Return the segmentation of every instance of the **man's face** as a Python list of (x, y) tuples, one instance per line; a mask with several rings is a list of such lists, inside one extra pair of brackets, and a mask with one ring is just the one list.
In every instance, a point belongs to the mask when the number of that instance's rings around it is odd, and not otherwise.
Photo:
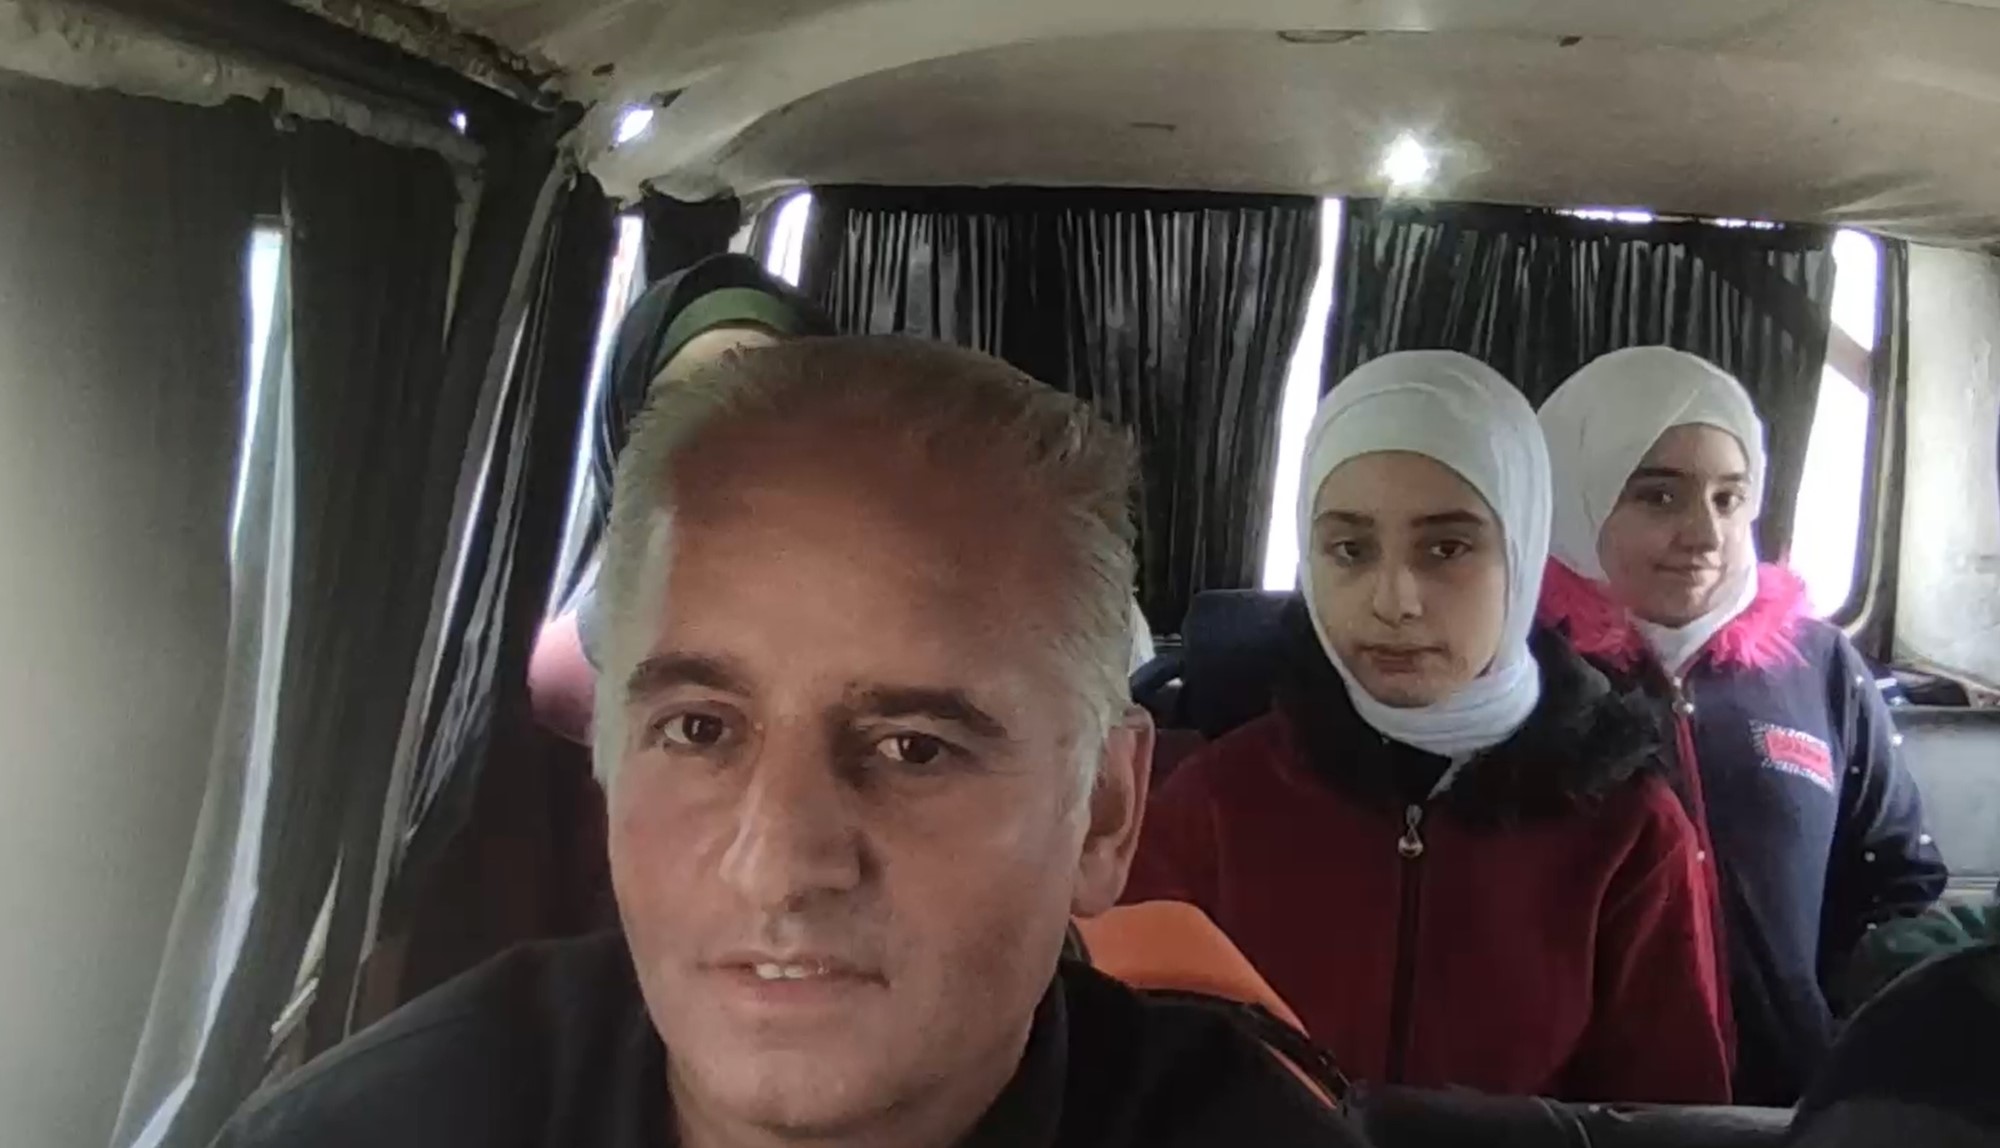
[[(845, 1135), (955, 1101), (976, 1117), (1013, 1072), (1072, 914), (1108, 908), (1123, 885), (1142, 797), (1151, 730), (1137, 717), (1084, 747), (1080, 704), (1048, 645), (1060, 617), (1047, 518), (977, 468), (952, 473), (866, 441), (869, 430), (821, 426), (723, 430), (679, 461), (667, 567), (634, 616), (658, 618), (627, 693), (628, 738), (610, 793), (610, 853), (617, 898), (647, 1005), (669, 1051), (675, 1100), (684, 1120), (810, 1135)], [(1091, 795), (1079, 787), (1079, 762), (1102, 755), (1103, 780)]]

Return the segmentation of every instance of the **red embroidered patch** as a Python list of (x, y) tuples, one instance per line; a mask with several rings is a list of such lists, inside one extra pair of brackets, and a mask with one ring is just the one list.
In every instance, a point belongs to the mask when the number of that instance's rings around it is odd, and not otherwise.
[(1836, 792), (1837, 784), (1830, 748), (1824, 741), (1804, 732), (1760, 722), (1751, 722), (1753, 738), (1765, 766), (1809, 780), (1830, 794)]

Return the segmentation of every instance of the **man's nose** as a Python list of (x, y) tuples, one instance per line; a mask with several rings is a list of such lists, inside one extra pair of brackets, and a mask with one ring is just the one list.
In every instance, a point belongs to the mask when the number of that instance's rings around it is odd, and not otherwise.
[(834, 765), (831, 747), (805, 731), (776, 729), (758, 738), (752, 759), (739, 764), (751, 772), (737, 798), (733, 834), (718, 866), (721, 878), (754, 906), (769, 911), (793, 911), (823, 896), (850, 891), (861, 882), (864, 869), (863, 844), (849, 814), (848, 798)]
[(1381, 621), (1393, 624), (1405, 622), (1421, 615), (1421, 598), (1415, 573), (1406, 563), (1384, 564), (1376, 575), (1372, 608)]

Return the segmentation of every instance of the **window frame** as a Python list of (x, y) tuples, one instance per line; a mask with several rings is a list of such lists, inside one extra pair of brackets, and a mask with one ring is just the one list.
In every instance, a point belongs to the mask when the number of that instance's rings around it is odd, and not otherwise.
[(1908, 368), (1904, 331), (1896, 329), (1908, 312), (1906, 304), (1891, 304), (1906, 291), (1907, 259), (1901, 242), (1868, 232), (1878, 251), (1874, 348), (1867, 352), (1867, 379), (1870, 407), (1862, 477), (1863, 506), (1855, 557), (1855, 579), (1847, 601), (1823, 620), (1842, 629), (1863, 653), (1885, 661), (1891, 641), (1892, 603), (1884, 605), (1894, 591), (1894, 572), (1890, 565), (1899, 547), (1905, 413)]

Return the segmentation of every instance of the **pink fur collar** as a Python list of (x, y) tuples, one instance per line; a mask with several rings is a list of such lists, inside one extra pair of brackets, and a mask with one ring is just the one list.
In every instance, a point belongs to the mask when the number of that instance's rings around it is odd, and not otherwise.
[[(1627, 671), (1652, 656), (1648, 645), (1623, 608), (1611, 601), (1601, 586), (1551, 558), (1547, 565), (1537, 618), (1545, 626), (1563, 629), (1578, 652)], [(1773, 563), (1759, 567), (1757, 592), (1750, 606), (1712, 638), (1702, 654), (1719, 667), (1765, 668), (1802, 660), (1790, 637), (1806, 613), (1806, 587), (1796, 574)]]

